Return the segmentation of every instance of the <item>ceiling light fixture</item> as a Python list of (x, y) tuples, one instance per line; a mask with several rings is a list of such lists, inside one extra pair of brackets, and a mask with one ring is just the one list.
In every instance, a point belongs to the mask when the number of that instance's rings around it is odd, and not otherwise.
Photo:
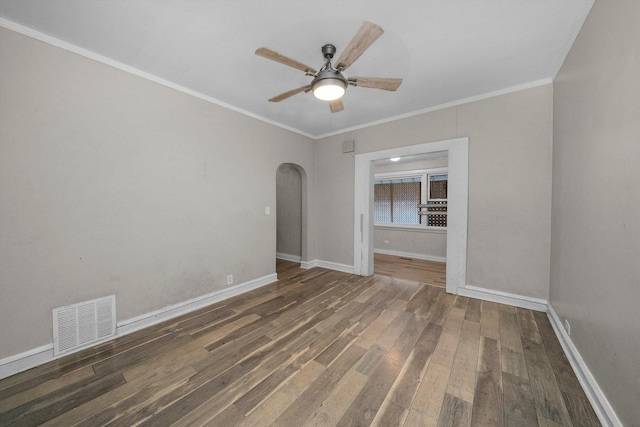
[(322, 47), (322, 52), (326, 60), (326, 62), (322, 69), (317, 73), (310, 86), (313, 93), (318, 99), (329, 101), (336, 100), (342, 97), (345, 93), (348, 83), (347, 79), (337, 70), (333, 68), (330, 61), (336, 50), (335, 46), (328, 44)]
[(341, 98), (345, 93), (347, 85), (347, 80), (336, 70), (332, 68), (327, 68), (319, 72), (317, 77), (312, 81), (311, 86), (314, 96), (319, 99), (327, 101), (335, 100)]
[(396, 162), (400, 160), (402, 158), (398, 157), (395, 157), (388, 159), (393, 162)]

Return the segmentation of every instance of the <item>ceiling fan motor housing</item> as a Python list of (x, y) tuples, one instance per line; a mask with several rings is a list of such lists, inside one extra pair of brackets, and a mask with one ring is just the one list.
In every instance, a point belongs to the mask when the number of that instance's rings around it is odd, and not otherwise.
[(323, 55), (323, 57), (331, 59), (334, 55), (336, 51), (336, 49), (334, 45), (330, 44), (326, 44), (321, 48)]

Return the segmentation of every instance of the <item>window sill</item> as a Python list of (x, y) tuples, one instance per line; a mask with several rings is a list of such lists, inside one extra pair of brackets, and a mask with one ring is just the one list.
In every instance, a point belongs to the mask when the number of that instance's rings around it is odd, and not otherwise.
[(420, 232), (441, 234), (445, 234), (447, 231), (447, 227), (431, 227), (415, 225), (389, 224), (374, 224), (374, 229), (392, 230), (412, 232)]

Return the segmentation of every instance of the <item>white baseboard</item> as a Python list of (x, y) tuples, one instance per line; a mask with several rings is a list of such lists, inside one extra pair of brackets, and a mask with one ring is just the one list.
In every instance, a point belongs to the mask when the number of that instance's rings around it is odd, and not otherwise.
[(301, 263), (300, 267), (303, 269), (310, 269), (316, 267), (317, 267), (317, 260), (312, 260), (310, 261), (301, 261)]
[(317, 267), (329, 269), (346, 273), (353, 274), (354, 268), (352, 265), (349, 265), (332, 262), (320, 260), (305, 261), (301, 262), (301, 268), (306, 269)]
[(50, 343), (13, 356), (8, 357), (0, 360), (0, 379), (2, 379), (34, 367), (54, 359), (53, 343)]
[(548, 303), (547, 314), (564, 351), (581, 385), (602, 425), (614, 427), (623, 426), (615, 412), (584, 361), (582, 357), (564, 328), (560, 319), (550, 303)]
[(342, 264), (338, 263), (320, 260), (316, 260), (317, 266), (323, 268), (329, 269), (346, 273), (353, 274), (355, 268), (351, 265)]
[(288, 254), (279, 252), (276, 252), (276, 258), (288, 261), (296, 262), (300, 262), (301, 260), (301, 256)]
[(240, 284), (185, 301), (165, 307), (161, 309), (132, 318), (117, 323), (116, 334), (86, 346), (80, 347), (70, 352), (54, 356), (53, 342), (0, 360), (0, 379), (4, 378), (76, 352), (142, 329), (196, 310), (201, 308), (277, 281), (277, 277), (275, 273)]
[(494, 302), (505, 304), (537, 311), (546, 312), (547, 310), (548, 300), (525, 296), (499, 291), (488, 289), (468, 285), (463, 288), (458, 288), (458, 295)]
[(439, 262), (446, 262), (446, 257), (441, 257), (429, 255), (413, 253), (391, 250), (381, 249), (375, 248), (374, 253), (410, 258), (424, 260)]
[(269, 275), (220, 290), (189, 300), (176, 304), (133, 318), (118, 322), (117, 327), (117, 331), (118, 335), (130, 333), (161, 322), (193, 311), (198, 309), (269, 284), (277, 281), (277, 276), (275, 273)]

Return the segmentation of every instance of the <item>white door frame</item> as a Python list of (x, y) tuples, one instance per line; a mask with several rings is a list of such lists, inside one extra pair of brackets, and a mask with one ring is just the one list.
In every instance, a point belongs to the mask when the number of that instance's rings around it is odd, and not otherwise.
[(458, 289), (466, 287), (468, 208), (468, 155), (469, 141), (468, 137), (459, 138), (390, 149), (355, 155), (354, 254), (354, 273), (365, 276), (373, 275), (373, 234), (374, 162), (378, 160), (444, 151), (448, 152), (448, 193), (446, 289), (448, 293), (457, 294)]

